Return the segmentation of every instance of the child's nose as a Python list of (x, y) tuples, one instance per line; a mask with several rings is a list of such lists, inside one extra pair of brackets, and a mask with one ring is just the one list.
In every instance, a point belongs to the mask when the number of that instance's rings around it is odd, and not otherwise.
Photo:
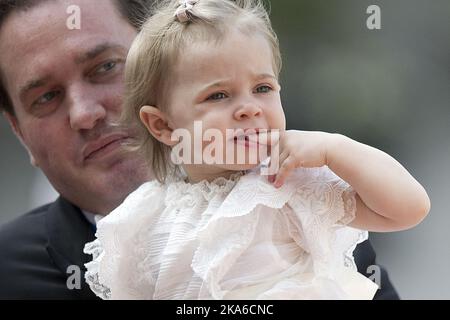
[(242, 106), (235, 112), (234, 116), (236, 120), (244, 120), (260, 116), (262, 112), (261, 108), (254, 104), (246, 104)]

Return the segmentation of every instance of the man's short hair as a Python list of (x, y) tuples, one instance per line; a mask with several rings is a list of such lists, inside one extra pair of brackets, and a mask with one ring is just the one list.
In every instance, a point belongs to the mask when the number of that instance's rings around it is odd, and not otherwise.
[[(121, 14), (122, 14), (132, 26), (139, 30), (148, 15), (150, 15), (152, 6), (155, 0), (112, 0)], [(46, 1), (51, 1), (49, 0), (0, 0), (0, 31), (6, 19), (14, 12), (19, 11), (24, 11), (34, 7), (39, 4)], [(0, 111), (5, 111), (12, 115), (15, 115), (14, 109), (8, 93), (3, 83), (4, 76), (0, 69)]]

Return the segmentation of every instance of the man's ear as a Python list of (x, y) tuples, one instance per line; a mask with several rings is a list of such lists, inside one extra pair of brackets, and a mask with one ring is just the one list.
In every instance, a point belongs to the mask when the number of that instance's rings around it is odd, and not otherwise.
[(179, 141), (172, 141), (171, 138), (173, 130), (169, 127), (167, 118), (165, 114), (159, 109), (153, 106), (143, 106), (140, 110), (140, 118), (143, 123), (152, 136), (159, 141), (169, 146), (175, 146)]
[(26, 150), (29, 156), (31, 164), (36, 167), (40, 167), (39, 166), (36, 160), (29, 149), (25, 142), (24, 143), (23, 135), (20, 128), (17, 118), (13, 115), (12, 116), (9, 112), (3, 111), (3, 115), (7, 120), (12, 130), (22, 145)]

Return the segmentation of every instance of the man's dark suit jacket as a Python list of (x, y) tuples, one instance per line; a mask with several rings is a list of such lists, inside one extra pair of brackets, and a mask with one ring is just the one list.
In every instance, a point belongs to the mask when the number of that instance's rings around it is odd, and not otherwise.
[[(83, 253), (84, 244), (94, 240), (94, 229), (78, 208), (62, 198), (54, 202), (36, 209), (0, 227), (0, 299), (97, 299), (84, 281), (84, 264), (91, 260), (91, 256)], [(361, 273), (371, 276), (365, 272), (370, 265), (375, 265), (375, 253), (369, 241), (365, 241), (358, 246), (354, 253), (358, 269)], [(382, 269), (381, 283), (382, 287), (376, 295), (375, 299), (398, 299), (398, 295), (389, 280), (386, 272)], [(80, 273), (68, 267), (79, 266)], [(77, 290), (76, 286), (77, 275), (81, 284)], [(67, 282), (72, 289), (68, 289)]]

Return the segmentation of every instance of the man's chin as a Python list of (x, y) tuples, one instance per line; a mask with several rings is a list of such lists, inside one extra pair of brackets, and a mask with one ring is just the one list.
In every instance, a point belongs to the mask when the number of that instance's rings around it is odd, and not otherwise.
[[(89, 211), (100, 214), (105, 214), (110, 212), (124, 201), (127, 196), (145, 182), (151, 180), (151, 176), (143, 162), (135, 158), (121, 158), (120, 160), (100, 166), (90, 166), (83, 171), (84, 178), (78, 175), (72, 185), (80, 186), (82, 189), (67, 198), (76, 205)], [(64, 189), (73, 190), (69, 187), (59, 189)], [(64, 191), (60, 193), (64, 196)]]

